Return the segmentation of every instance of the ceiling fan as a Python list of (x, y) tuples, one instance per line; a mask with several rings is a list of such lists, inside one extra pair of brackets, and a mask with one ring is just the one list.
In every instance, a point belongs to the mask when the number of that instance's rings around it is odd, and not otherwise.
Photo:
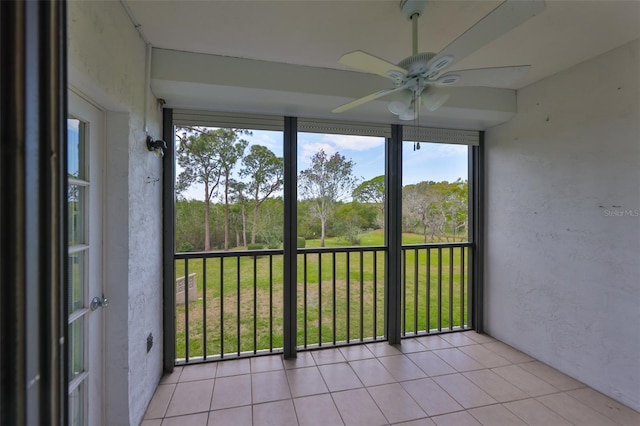
[(444, 73), (446, 69), (478, 49), (528, 20), (544, 9), (545, 5), (544, 0), (506, 0), (438, 53), (418, 52), (418, 20), (428, 0), (401, 0), (400, 7), (403, 13), (412, 23), (412, 56), (403, 59), (397, 65), (360, 50), (348, 53), (342, 56), (339, 62), (345, 65), (388, 78), (393, 82), (394, 88), (379, 91), (336, 108), (331, 112), (340, 113), (368, 102), (396, 93), (398, 100), (391, 101), (388, 106), (390, 112), (398, 116), (399, 120), (416, 120), (422, 105), (429, 111), (435, 111), (447, 101), (450, 95), (446, 87), (451, 85), (466, 86), (505, 87), (525, 76), (529, 69), (530, 65), (452, 71)]

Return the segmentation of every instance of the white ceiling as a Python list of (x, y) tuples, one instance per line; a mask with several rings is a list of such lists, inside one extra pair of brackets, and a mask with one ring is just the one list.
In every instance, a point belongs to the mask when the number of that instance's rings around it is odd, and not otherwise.
[[(373, 102), (338, 116), (329, 112), (334, 108), (353, 99), (392, 86), (388, 80), (349, 69), (337, 62), (341, 55), (354, 50), (363, 50), (395, 63), (411, 54), (411, 24), (401, 13), (398, 0), (322, 1), (303, 0), (291, 1), (148, 1), (124, 0), (145, 38), (155, 47), (152, 67), (152, 88), (156, 96), (166, 99), (168, 106), (309, 116), (395, 123), (395, 117), (386, 110), (386, 101)], [(532, 66), (528, 76), (509, 89), (518, 89), (640, 37), (640, 1), (571, 1), (547, 0), (545, 9), (538, 15), (454, 65), (455, 70), (527, 64)], [(501, 1), (430, 0), (419, 22), (419, 50), (437, 52), (496, 7)], [(439, 111), (422, 115), (423, 124), (482, 129), (508, 120), (515, 107), (515, 98), (510, 91), (492, 89), (478, 94), (477, 102), (470, 106), (454, 97)]]

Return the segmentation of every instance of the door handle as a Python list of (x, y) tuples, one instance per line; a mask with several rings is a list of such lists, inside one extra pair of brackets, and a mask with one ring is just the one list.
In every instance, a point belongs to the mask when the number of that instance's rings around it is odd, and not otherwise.
[(108, 299), (104, 297), (104, 293), (101, 297), (97, 296), (92, 299), (90, 305), (91, 310), (94, 311), (99, 308), (102, 307), (106, 308), (108, 305)]

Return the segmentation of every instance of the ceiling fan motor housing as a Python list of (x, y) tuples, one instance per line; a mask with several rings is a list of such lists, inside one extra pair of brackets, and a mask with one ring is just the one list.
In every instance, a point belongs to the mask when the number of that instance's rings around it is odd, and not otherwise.
[(436, 54), (429, 52), (422, 52), (404, 59), (397, 64), (408, 71), (407, 76), (410, 77), (421, 75), (430, 70), (427, 64)]
[(427, 0), (400, 0), (400, 7), (403, 13), (408, 20), (411, 20), (413, 16), (417, 14), (419, 16), (422, 12), (426, 6)]

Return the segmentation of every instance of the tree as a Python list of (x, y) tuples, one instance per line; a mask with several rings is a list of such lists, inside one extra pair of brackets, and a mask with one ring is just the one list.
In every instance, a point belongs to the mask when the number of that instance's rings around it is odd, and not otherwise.
[(238, 138), (245, 131), (232, 129), (209, 129), (189, 128), (190, 135), (184, 132), (182, 137), (178, 137), (177, 161), (183, 171), (179, 174), (176, 187), (178, 193), (184, 192), (191, 184), (204, 184), (205, 220), (205, 236), (204, 251), (211, 250), (209, 221), (211, 199), (222, 180), (224, 184), (225, 216), (224, 229), (225, 233), (224, 244), (225, 249), (228, 249), (229, 229), (229, 216), (228, 201), (231, 170), (242, 155), (248, 142)]
[(385, 192), (385, 176), (381, 175), (364, 182), (357, 186), (352, 195), (355, 201), (362, 203), (367, 203), (376, 204), (381, 214), (379, 223), (383, 229), (384, 225)]
[(277, 156), (265, 146), (257, 145), (251, 145), (249, 154), (243, 158), (243, 168), (239, 174), (243, 177), (250, 177), (251, 181), (248, 184), (247, 190), (253, 197), (253, 212), (251, 236), (251, 243), (255, 245), (256, 241), (259, 207), (269, 196), (282, 187), (283, 181), (283, 158)]
[(321, 247), (325, 246), (326, 223), (327, 219), (334, 208), (336, 202), (341, 200), (347, 195), (349, 195), (359, 180), (352, 175), (354, 164), (352, 160), (348, 160), (337, 152), (330, 157), (322, 150), (311, 157), (311, 168), (301, 171), (298, 177), (298, 184), (302, 197), (310, 200), (311, 213), (321, 221)]
[[(245, 248), (247, 247), (246, 224), (246, 216), (245, 207), (247, 200), (246, 196), (247, 186), (245, 182), (236, 181), (232, 179), (230, 184), (231, 198), (240, 214), (240, 222), (242, 238), (242, 244)], [(240, 240), (237, 225), (236, 228), (236, 245), (240, 247)]]

